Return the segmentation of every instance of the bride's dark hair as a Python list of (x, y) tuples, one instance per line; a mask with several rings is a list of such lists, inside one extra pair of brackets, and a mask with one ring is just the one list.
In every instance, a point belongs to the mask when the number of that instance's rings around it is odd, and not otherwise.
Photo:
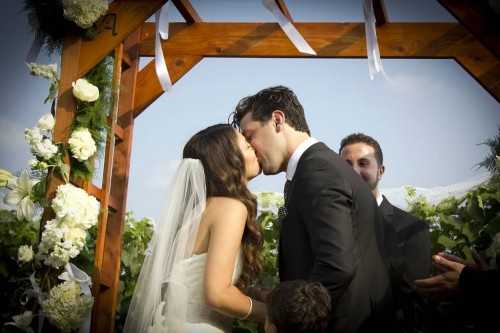
[(263, 240), (262, 231), (256, 221), (257, 209), (257, 202), (255, 197), (246, 187), (244, 157), (237, 143), (236, 131), (230, 124), (218, 124), (209, 127), (197, 133), (188, 141), (183, 150), (183, 158), (192, 158), (201, 160), (205, 172), (207, 197), (216, 196), (231, 197), (239, 200), (244, 203), (248, 211), (246, 223), (242, 239), (245, 260), (242, 274), (236, 286), (244, 293), (259, 276), (262, 269), (263, 256), (261, 252)]

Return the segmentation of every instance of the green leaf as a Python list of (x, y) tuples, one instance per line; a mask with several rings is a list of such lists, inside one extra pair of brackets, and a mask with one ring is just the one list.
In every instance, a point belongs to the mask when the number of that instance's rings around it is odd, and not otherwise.
[(460, 231), (462, 228), (461, 224), (457, 217), (455, 216), (448, 216), (443, 214), (439, 214), (439, 216), (440, 222), (448, 225), (453, 226), (453, 228)]
[(442, 236), (439, 236), (437, 242), (442, 245), (446, 248), (450, 249), (455, 247), (456, 245), (456, 243), (449, 237), (444, 235), (440, 235)]

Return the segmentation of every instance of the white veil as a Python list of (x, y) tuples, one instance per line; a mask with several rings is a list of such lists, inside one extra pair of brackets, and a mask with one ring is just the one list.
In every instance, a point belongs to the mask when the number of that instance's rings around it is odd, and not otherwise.
[[(150, 252), (145, 259), (139, 276), (128, 312), (123, 332), (139, 333), (146, 332), (155, 320), (155, 326), (160, 324), (163, 328), (157, 331), (163, 331), (181, 332), (185, 323), (187, 295), (184, 285), (171, 276), (174, 265), (180, 261), (191, 256), (201, 217), (206, 205), (206, 190), (204, 170), (201, 161), (196, 159), (183, 159), (173, 179), (169, 189), (161, 218), (150, 243)], [(168, 298), (174, 301), (164, 303), (168, 288)]]

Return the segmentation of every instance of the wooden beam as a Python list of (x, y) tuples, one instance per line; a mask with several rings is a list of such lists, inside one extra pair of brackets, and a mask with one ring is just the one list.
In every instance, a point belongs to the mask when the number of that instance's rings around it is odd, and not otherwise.
[[(317, 56), (301, 53), (294, 46), (276, 23), (215, 23), (202, 22), (189, 25), (185, 23), (170, 23), (170, 38), (162, 43), (163, 53), (175, 63), (176, 70), (184, 74), (194, 65), (188, 62), (186, 67), (174, 61), (175, 58), (192, 60), (204, 57), (286, 57), (327, 58), (366, 58), (366, 45), (364, 23), (296, 23), (295, 25), (302, 35), (316, 52)], [(495, 80), (500, 81), (498, 74), (495, 70), (500, 61), (487, 48), (459, 23), (387, 23), (377, 28), (379, 46), (381, 57), (400, 58), (443, 58), (456, 59), (496, 99), (500, 101), (500, 92)], [(141, 36), (140, 49), (140, 56), (154, 56), (154, 24), (144, 23)], [(153, 101), (152, 97), (157, 95), (156, 91), (149, 93), (139, 88), (141, 92), (134, 105), (138, 114)], [(148, 72), (141, 73), (141, 81), (145, 86), (147, 80), (157, 88), (153, 65)]]
[(441, 5), (447, 10), (465, 27), (480, 41), (498, 58), (500, 58), (500, 15), (498, 14), (489, 7), (487, 0), (478, 0), (474, 1), (466, 0), (438, 0)]
[(385, 7), (384, 0), (372, 0), (373, 7), (375, 19), (376, 19), (376, 23), (377, 25), (381, 25), (386, 23), (389, 21), (387, 15), (386, 9)]
[(292, 23), (294, 23), (293, 19), (286, 5), (284, 0), (275, 0), (276, 3), (279, 8), (285, 17)]
[[(137, 79), (136, 96), (134, 103), (134, 119), (138, 116), (152, 103), (160, 96), (164, 93), (158, 80), (153, 59), (140, 71)], [(203, 56), (167, 56), (165, 59), (172, 84), (174, 84), (200, 61), (202, 60)]]
[[(75, 99), (72, 92), (72, 82), (76, 81), (77, 77), (76, 69), (74, 63), (78, 61), (81, 43), (80, 37), (71, 33), (66, 35), (64, 42), (63, 50), (61, 56), (61, 69), (59, 83), (56, 112), (55, 113), (55, 123), (52, 140), (65, 144), (69, 141), (71, 125), (76, 114), (76, 108)], [(48, 175), (46, 191), (46, 198), (49, 203), (56, 195), (57, 187), (65, 183), (59, 172), (49, 172)], [(50, 205), (44, 208), (40, 232), (40, 238), (43, 231), (45, 223), (56, 216)], [(66, 165), (70, 166), (70, 158), (68, 152), (63, 158)]]
[(106, 15), (98, 22), (98, 28), (100, 31), (93, 40), (82, 38), (80, 56), (78, 60), (78, 77), (84, 76), (88, 71), (94, 67), (106, 56), (112, 53), (115, 48), (128, 36), (138, 28), (166, 2), (166, 0), (143, 0), (139, 1), (133, 0), (115, 0), (110, 4)]
[(197, 22), (202, 22), (201, 18), (197, 12), (191, 4), (189, 0), (173, 0), (173, 2), (177, 9), (186, 21), (189, 24)]
[(126, 38), (123, 42), (123, 51), (128, 54), (128, 59), (132, 60), (130, 67), (123, 71), (121, 77), (121, 84), (124, 88), (119, 91), (118, 108), (116, 118), (118, 123), (123, 130), (122, 140), (115, 140), (112, 159), (108, 154), (106, 158), (108, 165), (112, 167), (110, 183), (108, 187), (110, 198), (115, 198), (114, 203), (116, 210), (112, 213), (108, 211), (107, 224), (104, 233), (105, 240), (103, 244), (104, 248), (102, 252), (102, 265), (95, 267), (101, 270), (94, 275), (99, 277), (99, 281), (93, 281), (98, 284), (92, 291), (98, 290), (99, 296), (93, 308), (91, 332), (106, 333), (115, 332), (115, 322), (117, 303), (118, 288), (120, 273), (122, 241), (124, 229), (129, 174), (134, 121), (132, 107), (134, 97), (139, 60), (137, 44), (141, 33), (137, 30)]
[[(190, 25), (183, 23), (172, 23), (170, 27), (170, 38), (162, 43), (164, 54), (170, 56), (182, 56), (186, 55), (220, 57), (248, 56), (257, 57), (366, 57), (366, 45), (364, 23), (295, 23), (302, 35), (317, 52), (317, 56), (306, 54), (299, 52), (276, 23), (211, 23), (203, 22)], [(491, 55), (491, 52), (458, 23), (387, 23), (377, 29), (379, 46), (382, 57), (424, 57), (447, 58), (463, 55)], [(154, 24), (144, 23), (141, 37), (140, 56), (154, 56)]]

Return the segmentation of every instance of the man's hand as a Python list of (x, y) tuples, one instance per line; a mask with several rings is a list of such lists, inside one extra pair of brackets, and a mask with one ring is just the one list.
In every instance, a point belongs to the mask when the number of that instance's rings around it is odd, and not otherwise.
[(440, 253), (437, 255), (433, 256), (433, 266), (442, 273), (431, 278), (416, 280), (413, 282), (416, 290), (430, 301), (440, 301), (447, 300), (454, 296), (458, 292), (459, 286), (459, 280), (460, 274), (467, 263), (467, 262), (460, 258), (449, 254)]

